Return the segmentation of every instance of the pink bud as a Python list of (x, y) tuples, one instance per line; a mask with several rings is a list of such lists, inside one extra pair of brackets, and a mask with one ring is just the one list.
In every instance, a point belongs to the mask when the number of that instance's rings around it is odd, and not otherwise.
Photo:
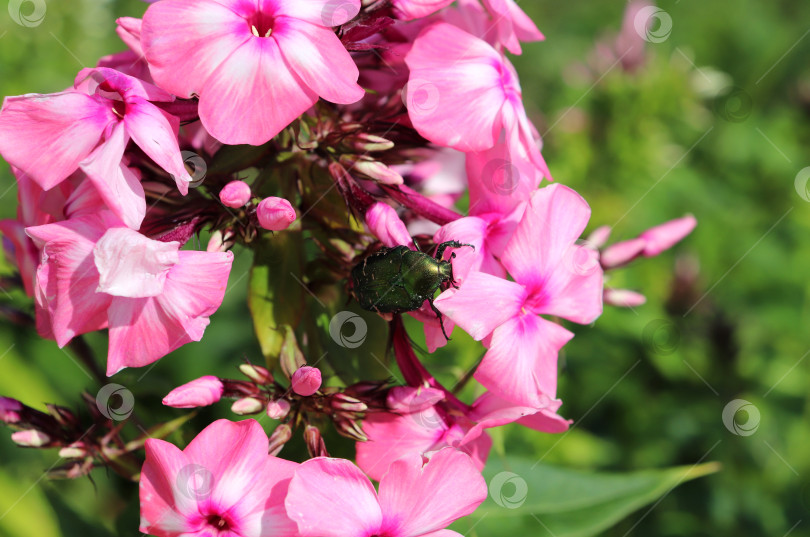
[(17, 423), (21, 420), (20, 413), (24, 406), (18, 401), (14, 399), (5, 397), (0, 397), (0, 421), (9, 424)]
[(640, 255), (643, 251), (646, 245), (646, 241), (640, 238), (636, 238), (612, 244), (601, 253), (600, 260), (602, 267), (606, 269), (610, 269), (619, 267), (628, 263)]
[(290, 403), (284, 399), (280, 399), (278, 400), (274, 400), (269, 402), (266, 410), (268, 417), (275, 419), (283, 419), (288, 413), (291, 407)]
[(639, 293), (629, 290), (605, 288), (604, 291), (604, 303), (618, 307), (634, 307), (642, 305), (646, 302), (646, 297)]
[(399, 245), (411, 245), (413, 241), (405, 225), (396, 213), (395, 209), (385, 203), (377, 202), (369, 208), (365, 215), (366, 223), (371, 231), (385, 246), (393, 248)]
[(41, 447), (49, 443), (51, 439), (47, 434), (36, 430), (24, 430), (12, 433), (11, 438), (13, 442), (22, 447)]
[(400, 174), (393, 169), (380, 162), (369, 159), (357, 160), (353, 167), (357, 171), (383, 184), (394, 186), (403, 184), (404, 180)]
[(216, 376), (203, 376), (172, 390), (162, 401), (164, 405), (176, 408), (190, 408), (207, 406), (217, 402), (221, 399), (223, 392), (223, 384)]
[(289, 201), (285, 199), (276, 197), (269, 197), (262, 200), (259, 204), (257, 210), (257, 214), (259, 222), (262, 228), (273, 231), (280, 231), (288, 228), (296, 220), (296, 213)]
[(268, 384), (272, 383), (274, 379), (270, 371), (263, 367), (251, 364), (242, 364), (238, 367), (242, 373), (250, 379), (259, 384)]
[(228, 207), (235, 208), (239, 208), (247, 204), (251, 197), (251, 190), (249, 185), (245, 182), (236, 180), (228, 183), (220, 192), (220, 199), (222, 203)]
[(678, 219), (672, 220), (648, 230), (641, 234), (640, 238), (646, 242), (643, 255), (647, 257), (655, 256), (668, 249), (686, 237), (695, 227), (697, 223), (696, 219), (690, 214)]
[(293, 391), (297, 394), (303, 396), (312, 396), (320, 387), (322, 382), (322, 378), (320, 370), (316, 368), (307, 366), (303, 366), (295, 371), (292, 376), (291, 382)]
[(234, 402), (231, 407), (232, 412), (239, 415), (247, 415), (259, 413), (264, 409), (264, 402), (259, 399), (251, 397), (245, 397)]
[(72, 459), (83, 458), (87, 456), (88, 454), (87, 450), (83, 447), (79, 445), (73, 445), (61, 448), (59, 451), (59, 457), (66, 459)]
[(600, 248), (606, 243), (610, 236), (611, 232), (611, 226), (601, 226), (593, 231), (588, 237), (586, 241), (588, 245), (594, 248)]

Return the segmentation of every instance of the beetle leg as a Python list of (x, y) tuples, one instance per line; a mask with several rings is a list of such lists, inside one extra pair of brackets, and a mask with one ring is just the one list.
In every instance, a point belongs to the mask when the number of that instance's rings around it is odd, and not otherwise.
[(475, 250), (474, 245), (461, 243), (457, 241), (447, 241), (439, 244), (436, 254), (435, 259), (442, 260), (444, 252), (448, 247), (459, 248), (465, 246), (469, 246)]
[(440, 322), (440, 326), (443, 334), (447, 341), (451, 341), (449, 337), (446, 333), (445, 328), (443, 322), (443, 317), (440, 311), (434, 305), (432, 299), (429, 303), (431, 308), (437, 316)]

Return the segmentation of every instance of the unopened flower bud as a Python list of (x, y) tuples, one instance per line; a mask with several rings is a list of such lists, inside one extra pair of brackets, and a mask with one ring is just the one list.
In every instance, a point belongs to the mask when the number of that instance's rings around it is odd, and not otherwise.
[(272, 419), (276, 419), (280, 420), (286, 417), (290, 410), (291, 406), (287, 400), (283, 399), (269, 401), (267, 405), (266, 412), (268, 416)]
[(1, 421), (7, 424), (11, 424), (19, 422), (21, 418), (20, 413), (24, 406), (18, 401), (14, 399), (6, 397), (0, 397), (0, 421)]
[(641, 234), (640, 238), (646, 242), (643, 255), (647, 257), (655, 256), (668, 249), (686, 237), (694, 229), (697, 224), (696, 218), (690, 214), (681, 218), (669, 221), (665, 223), (650, 229)]
[(50, 415), (61, 425), (65, 427), (73, 427), (79, 424), (79, 420), (73, 412), (66, 408), (57, 405), (47, 404), (46, 406)]
[(281, 424), (274, 431), (269, 438), (269, 454), (272, 456), (276, 456), (284, 446), (292, 437), (292, 430), (289, 424)]
[(30, 429), (28, 430), (19, 431), (12, 433), (11, 438), (13, 442), (22, 447), (32, 447), (36, 448), (41, 447), (49, 443), (52, 439), (46, 434), (37, 430)]
[(359, 159), (352, 165), (353, 169), (383, 184), (395, 186), (403, 184), (403, 177), (393, 169), (378, 161), (367, 159)]
[(303, 366), (294, 372), (291, 379), (292, 388), (295, 393), (302, 396), (310, 396), (317, 392), (322, 383), (322, 376), (320, 370), (316, 368), (308, 366)]
[(288, 200), (277, 197), (269, 197), (262, 200), (257, 207), (257, 217), (262, 228), (273, 231), (280, 231), (288, 228), (296, 220), (296, 214), (294, 209)]
[(172, 390), (162, 401), (164, 405), (176, 408), (190, 408), (207, 406), (217, 402), (221, 399), (223, 392), (223, 383), (216, 376), (203, 376)]
[(334, 423), (339, 434), (354, 440), (363, 442), (368, 441), (368, 439), (361, 427), (355, 420), (347, 419), (337, 419)]
[(251, 197), (251, 190), (249, 185), (242, 181), (236, 180), (228, 183), (220, 192), (220, 200), (225, 206), (233, 208), (240, 208), (247, 204)]
[(363, 402), (355, 398), (342, 393), (337, 393), (331, 397), (330, 403), (332, 408), (337, 411), (350, 412), (365, 412), (369, 407)]
[(231, 407), (232, 412), (239, 415), (247, 415), (259, 413), (264, 409), (264, 402), (258, 399), (251, 397), (247, 397), (238, 400), (233, 403)]
[(88, 454), (87, 450), (81, 445), (72, 445), (70, 446), (64, 447), (59, 450), (59, 457), (66, 459), (74, 459), (83, 458), (87, 456)]
[(318, 428), (311, 425), (306, 425), (304, 432), (304, 439), (309, 453), (311, 457), (328, 457), (329, 455), (326, 449), (324, 441)]
[(610, 269), (617, 268), (628, 263), (640, 255), (641, 255), (645, 248), (646, 242), (640, 238), (636, 238), (616, 243), (611, 245), (601, 252), (600, 259), (600, 263), (604, 269)]
[(364, 152), (385, 151), (394, 148), (395, 144), (391, 141), (379, 136), (365, 133), (359, 133), (356, 137), (356, 139), (353, 145), (356, 150), (360, 152)]
[(240, 371), (247, 377), (257, 383), (264, 385), (272, 383), (274, 379), (270, 371), (263, 367), (251, 364), (241, 364), (239, 367)]
[(606, 243), (610, 236), (611, 232), (611, 226), (601, 226), (593, 231), (586, 240), (587, 245), (593, 248), (600, 248)]
[(411, 245), (413, 241), (404, 223), (397, 214), (395, 209), (383, 202), (377, 202), (369, 208), (365, 215), (365, 221), (373, 235), (377, 237), (385, 246), (392, 248), (401, 245)]
[(634, 307), (642, 305), (646, 302), (646, 297), (639, 293), (629, 290), (605, 288), (604, 291), (604, 303), (610, 305), (618, 307)]

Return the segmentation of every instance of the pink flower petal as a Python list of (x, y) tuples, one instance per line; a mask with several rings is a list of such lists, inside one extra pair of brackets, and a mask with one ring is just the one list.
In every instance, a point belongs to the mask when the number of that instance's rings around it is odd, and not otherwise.
[(109, 230), (99, 239), (94, 248), (94, 261), (100, 276), (98, 291), (115, 296), (135, 298), (158, 296), (163, 292), (164, 283), (169, 269), (179, 261), (178, 249), (181, 245), (177, 242), (166, 243), (152, 240), (137, 232), (127, 228), (115, 228)]
[(525, 290), (520, 284), (483, 273), (477, 272), (469, 275), (460, 290), (449, 289), (436, 298), (434, 305), (445, 315), (449, 317), (476, 340), (481, 340), (506, 321), (518, 314), (523, 305), (527, 295)]
[(525, 285), (541, 284), (560, 264), (571, 246), (582, 233), (590, 217), (590, 209), (586, 201), (573, 190), (563, 185), (553, 184), (536, 191), (502, 257), (502, 262), (515, 280)]
[(73, 173), (81, 161), (91, 153), (98, 143), (107, 125), (115, 119), (111, 110), (96, 98), (76, 92), (66, 92), (48, 95), (35, 94), (6, 98), (0, 114), (0, 153), (6, 161), (24, 171), (45, 190), (49, 190)]
[(182, 490), (178, 487), (177, 476), (182, 474), (184, 468), (188, 468), (191, 462), (185, 454), (173, 445), (165, 441), (156, 439), (148, 439), (145, 444), (146, 460), (142, 468), (139, 489), (141, 512), (140, 532), (161, 537), (173, 537), (181, 534), (192, 533), (200, 529), (201, 524), (191, 521), (199, 511), (196, 498), (186, 490)]
[(150, 6), (143, 17), (141, 41), (152, 75), (159, 86), (181, 98), (189, 98), (194, 94), (200, 95), (207, 80), (219, 71), (221, 64), (238, 48), (252, 37), (249, 25), (245, 19), (224, 5), (213, 0), (163, 0)]
[(611, 269), (620, 267), (630, 262), (643, 252), (647, 242), (640, 238), (635, 238), (610, 245), (601, 252), (600, 261), (602, 266), (606, 269)]
[(275, 39), (289, 68), (313, 91), (326, 100), (334, 103), (347, 104), (357, 102), (365, 95), (365, 91), (356, 83), (360, 73), (353, 60), (333, 30), (321, 27), (302, 21), (285, 17), (276, 18), (272, 35)]
[(489, 149), (495, 145), (502, 128), (500, 113), (506, 99), (504, 92), (501, 71), (502, 65), (500, 55), (485, 42), (452, 25), (445, 23), (438, 23), (428, 27), (417, 38), (405, 59), (410, 71), (406, 98), (409, 116), (416, 130), (427, 139), (441, 146), (451, 147), (465, 152)]
[(98, 147), (81, 165), (82, 170), (93, 183), (106, 205), (130, 228), (139, 229), (145, 215), (146, 210), (145, 193), (139, 180), (122, 161), (123, 154), (129, 137), (126, 133), (124, 123), (119, 123), (115, 127), (107, 140)]
[(288, 515), (297, 523), (301, 537), (368, 537), (378, 533), (382, 522), (382, 513), (373, 487), (367, 477), (349, 461), (340, 459), (317, 458), (306, 461), (298, 467), (290, 484), (287, 498), (285, 502)]
[(532, 314), (525, 314), (509, 320), (494, 331), (490, 347), (475, 374), (475, 379), (499, 397), (515, 404), (537, 408), (544, 406), (546, 399), (555, 397), (557, 381), (557, 362), (558, 352), (574, 335), (560, 326)]
[(394, 12), (399, 19), (406, 20), (412, 20), (425, 17), (451, 4), (453, 0), (393, 0)]
[(38, 272), (37, 283), (51, 315), (53, 333), (59, 346), (64, 346), (76, 335), (104, 328), (107, 324), (106, 310), (110, 302), (110, 296), (96, 292), (99, 276), (93, 260), (93, 249), (95, 242), (112, 223), (112, 219), (102, 213), (47, 225), (27, 228), (26, 232), (43, 251), (43, 261)]
[(398, 414), (383, 412), (369, 413), (363, 422), (363, 430), (369, 440), (365, 442), (358, 442), (356, 446), (356, 458), (358, 466), (373, 479), (379, 481), (386, 472), (393, 461), (413, 453), (423, 454), (429, 451), (441, 440), (447, 429), (447, 425), (442, 417), (432, 405), (421, 409), (415, 402), (411, 411)]
[(179, 127), (179, 120), (146, 101), (127, 102), (124, 120), (127, 130), (132, 139), (152, 160), (172, 176), (180, 191), (185, 196), (188, 192), (188, 186), (192, 179), (185, 167), (178, 143), (177, 134)]
[(268, 141), (314, 104), (318, 95), (290, 71), (275, 40), (271, 38), (257, 38), (250, 40), (235, 50), (206, 83), (202, 91), (199, 112), (203, 124), (214, 137), (226, 144), (247, 144), (260, 145)]
[(442, 529), (457, 519), (472, 513), (487, 498), (487, 485), (469, 456), (453, 448), (445, 448), (434, 454), (423, 468), (421, 455), (413, 454), (394, 462), (380, 482), (379, 499), (384, 518), (383, 527), (387, 534), (406, 537), (419, 536)]
[(278, 15), (284, 15), (320, 26), (330, 27), (344, 24), (356, 17), (360, 10), (361, 4), (360, 0), (309, 0), (305, 2), (298, 0), (264, 0), (264, 5), (273, 8)]

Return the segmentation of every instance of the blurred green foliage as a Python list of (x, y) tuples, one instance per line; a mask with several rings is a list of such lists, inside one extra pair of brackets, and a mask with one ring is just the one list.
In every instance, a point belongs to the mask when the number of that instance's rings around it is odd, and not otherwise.
[[(623, 2), (533, 0), (521, 3), (548, 37), (545, 43), (527, 45), (516, 60), (529, 110), (545, 140), (544, 153), (556, 180), (581, 191), (593, 208), (592, 226), (613, 225), (613, 241), (630, 238), (654, 224), (692, 212), (700, 223), (694, 234), (674, 250), (611, 274), (609, 285), (643, 290), (649, 304), (630, 310), (609, 309), (593, 327), (573, 327), (578, 336), (564, 349), (559, 393), (563, 414), (576, 422), (566, 435), (540, 435), (512, 425), (495, 431), (494, 460), (508, 453), (572, 468), (622, 471), (719, 461), (722, 472), (681, 486), (604, 534), (614, 536), (810, 535), (810, 426), (808, 337), (808, 286), (810, 207), (807, 191), (794, 185), (798, 173), (810, 164), (810, 4), (799, 0), (762, 2), (660, 2), (673, 21), (672, 33), (661, 43), (646, 43), (644, 65), (630, 74), (613, 62), (595, 61), (594, 46), (620, 30)], [(54, 453), (18, 449), (0, 433), (0, 536), (137, 535), (137, 490), (114, 475), (97, 470), (89, 480), (51, 482), (41, 476), (57, 460)], [(68, 86), (79, 69), (123, 47), (113, 33), (115, 16), (140, 16), (146, 5), (136, 0), (49, 2), (43, 24), (26, 29), (0, 9), (0, 95), (58, 91)], [(245, 303), (250, 255), (237, 255), (224, 306), (213, 318), (203, 343), (188, 345), (150, 368), (124, 371), (114, 379), (136, 393), (137, 413), (158, 422), (180, 415), (158, 403), (172, 387), (206, 373), (234, 377), (239, 360), (261, 356)], [(24, 330), (3, 323), (0, 332), (0, 393), (41, 408), (45, 401), (77, 407), (81, 388), (93, 393), (99, 388), (68, 353)], [(480, 348), (457, 330), (453, 343), (427, 360), (440, 379), (456, 377), (480, 356)], [(734, 435), (722, 422), (723, 409), (735, 398), (752, 402), (760, 414), (759, 428), (749, 436)], [(13, 217), (15, 210), (14, 181), (5, 166), (0, 171), (0, 217)], [(203, 410), (191, 422), (197, 430), (217, 417), (233, 417), (224, 407)], [(106, 346), (103, 335), (87, 338), (102, 357)], [(351, 446), (340, 444), (334, 455), (351, 456)], [(183, 444), (189, 433), (177, 433), (171, 440)], [(539, 523), (531, 534), (549, 534)]]

